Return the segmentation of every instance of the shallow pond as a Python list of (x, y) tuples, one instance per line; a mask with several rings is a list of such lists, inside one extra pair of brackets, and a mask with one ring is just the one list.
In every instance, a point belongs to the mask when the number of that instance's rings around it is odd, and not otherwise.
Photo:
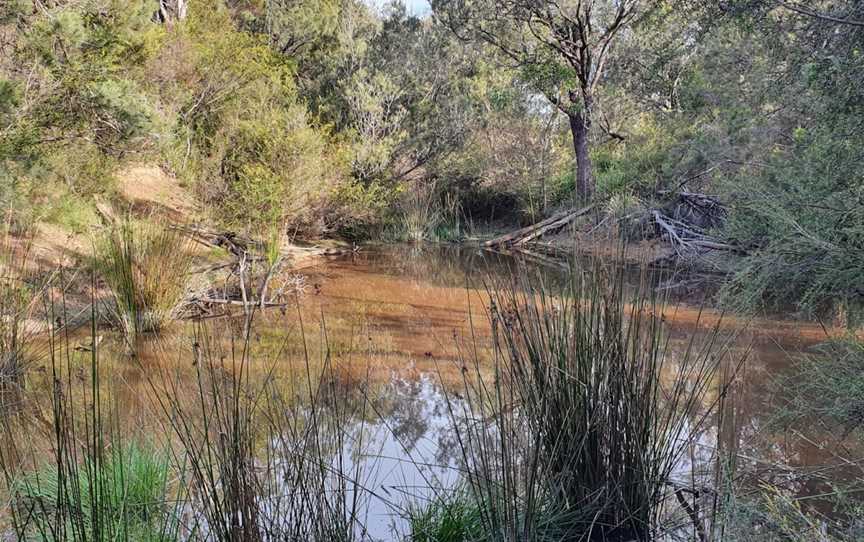
[[(381, 454), (386, 459), (372, 483), (385, 489), (387, 494), (417, 495), (414, 488), (427, 485), (430, 479), (452, 480), (446, 468), (454, 466), (457, 454), (441, 385), (458, 391), (460, 362), (488, 329), (483, 291), (491, 276), (506, 276), (513, 267), (524, 266), (538, 269), (546, 281), (561, 281), (567, 267), (551, 261), (528, 261), (477, 249), (445, 246), (405, 246), (374, 249), (325, 261), (305, 271), (316, 293), (304, 301), (307, 312), (345, 323), (358, 314), (363, 314), (368, 329), (374, 330), (371, 340), (385, 346), (376, 353), (375, 374), (392, 382), (393, 410), (384, 416), (378, 435)], [(709, 427), (702, 442), (711, 448), (719, 430), (723, 445), (738, 452), (738, 472), (755, 485), (762, 481), (780, 484), (793, 498), (809, 497), (828, 490), (832, 476), (843, 477), (855, 446), (831, 430), (815, 427), (779, 428), (772, 425), (772, 415), (783, 391), (771, 386), (772, 379), (791, 370), (795, 356), (827, 338), (831, 332), (818, 323), (786, 319), (779, 315), (746, 318), (717, 312), (704, 307), (705, 291), (699, 287), (669, 287), (692, 282), (659, 269), (648, 277), (670, 299), (663, 313), (672, 336), (669, 354), (683, 351), (691, 334), (707, 334), (719, 322), (722, 348), (732, 362), (747, 358), (735, 378), (722, 428)], [(817, 469), (829, 474), (820, 482), (803, 474)], [(628, 274), (635, 289), (642, 275), (636, 267)], [(385, 526), (369, 519), (372, 531), (380, 533)], [(382, 506), (378, 521), (386, 523), (387, 511)], [(573, 264), (590, 269), (588, 259)], [(416, 470), (416, 464), (426, 465), (429, 473)]]
[[(398, 513), (406, 507), (419, 505), (455, 483), (459, 475), (459, 450), (447, 404), (459, 399), (466, 359), (484, 359), (489, 345), (486, 286), (518, 267), (528, 267), (551, 283), (562, 281), (568, 266), (549, 260), (527, 260), (473, 248), (442, 246), (396, 246), (365, 249), (356, 253), (326, 258), (296, 272), (304, 278), (298, 305), (268, 310), (257, 318), (252, 341), (254, 349), (274, 366), (296, 366), (306, 353), (296, 339), (304, 336), (312, 357), (329, 356), (340, 368), (340, 384), (350, 391), (363, 388), (362, 381), (375, 383), (375, 405), (349, 433), (348, 446), (362, 435), (362, 451), (346, 453), (349, 471), (357, 471), (366, 490), (363, 522), (373, 539), (388, 539), (407, 530)], [(842, 477), (847, 459), (856, 456), (853, 444), (841, 441), (836, 432), (816, 426), (786, 429), (774, 428), (770, 421), (779, 390), (771, 390), (771, 379), (790, 370), (794, 356), (826, 338), (828, 331), (818, 324), (774, 317), (744, 318), (721, 314), (703, 307), (704, 290), (670, 285), (690, 283), (663, 270), (648, 274), (648, 280), (673, 300), (662, 313), (671, 333), (669, 354), (683, 351), (692, 333), (708, 333), (715, 325), (721, 329), (723, 353), (731, 360), (747, 359), (735, 377), (722, 427), (712, 418), (691, 460), (698, 463), (701, 456), (710, 456), (717, 441), (737, 452), (739, 473), (758, 484), (760, 480), (779, 484), (794, 498), (824, 493), (833, 476)], [(170, 370), (181, 386), (194, 393), (188, 332), (179, 329), (175, 336), (160, 339), (134, 363), (123, 362), (119, 347), (107, 340), (104, 356), (114, 359), (108, 384), (122, 427), (152, 434), (157, 441), (169, 431), (160, 418), (159, 406), (146, 398), (154, 388), (152, 376), (157, 370)], [(644, 276), (635, 268), (627, 272), (634, 288)], [(803, 473), (817, 470), (828, 473), (820, 483)], [(87, 381), (85, 365), (68, 370), (80, 371), (79, 380)], [(588, 260), (573, 264), (589, 270)], [(37, 428), (47, 422), (32, 419)], [(38, 382), (31, 393), (40, 394)]]

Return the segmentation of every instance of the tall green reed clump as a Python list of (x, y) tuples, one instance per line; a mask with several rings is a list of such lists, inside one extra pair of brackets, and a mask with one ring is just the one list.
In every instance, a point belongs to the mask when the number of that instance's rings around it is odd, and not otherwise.
[(351, 459), (358, 449), (352, 420), (365, 420), (364, 406), (352, 407), (332, 384), (332, 368), (327, 354), (322, 364), (313, 366), (306, 356), (305, 376), (287, 380), (277, 378), (265, 359), (254, 359), (250, 338), (254, 332), (254, 312), (245, 315), (243, 326), (219, 327), (219, 323), (197, 324), (192, 348), (196, 373), (193, 391), (169, 374), (150, 382), (180, 446), (175, 455), (184, 466), (184, 475), (190, 492), (193, 529), (187, 529), (190, 538), (223, 541), (295, 540), (326, 541), (347, 541), (365, 538), (363, 504), (369, 496), (361, 484), (361, 467)]
[[(655, 539), (660, 528), (660, 517), (669, 496), (674, 493), (673, 474), (693, 445), (718, 398), (709, 397), (720, 357), (713, 355), (717, 329), (699, 344), (692, 337), (683, 349), (672, 349), (662, 318), (663, 304), (645, 284), (628, 294), (620, 268), (606, 269), (598, 265), (587, 274), (575, 268), (560, 291), (524, 273), (515, 273), (510, 281), (491, 288), (492, 341), (494, 348), (494, 379), (484, 382), (478, 364), (476, 380), (466, 375), (465, 399), (450, 404), (467, 473), (466, 481), (489, 540), (581, 540), (626, 541)], [(692, 517), (694, 531), (703, 531), (701, 520)]]
[[(27, 409), (0, 417), (0, 424), (5, 442), (0, 448), (0, 471), (9, 499), (12, 530), (19, 540), (33, 539), (59, 542), (116, 540), (155, 541), (179, 540), (178, 510), (169, 501), (169, 470), (168, 455), (121, 432), (118, 413), (109, 392), (103, 391), (99, 344), (95, 339), (90, 353), (83, 354), (70, 347), (68, 328), (50, 328), (47, 332), (51, 394), (49, 406), (34, 399)], [(94, 303), (91, 315), (91, 338), (97, 338), (97, 316)], [(65, 319), (63, 314), (54, 314), (55, 305), (48, 303), (49, 316)]]
[(454, 241), (464, 237), (463, 210), (459, 198), (448, 192), (443, 192), (435, 183), (429, 184), (416, 183), (404, 193), (398, 204), (398, 212), (393, 229), (393, 237), (411, 242), (434, 241), (439, 242)]
[(113, 296), (113, 302), (109, 311), (114, 322), (122, 331), (130, 351), (134, 352), (137, 338), (141, 333), (158, 331), (176, 316), (187, 290), (193, 257), (190, 240), (177, 230), (146, 222), (134, 222), (127, 220), (112, 227), (97, 246), (97, 266)]

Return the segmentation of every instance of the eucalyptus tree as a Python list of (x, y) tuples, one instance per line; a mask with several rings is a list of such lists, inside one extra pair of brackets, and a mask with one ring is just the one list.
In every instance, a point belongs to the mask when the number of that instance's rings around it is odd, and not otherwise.
[(433, 9), (460, 39), (484, 41), (494, 46), (541, 93), (568, 118), (575, 156), (575, 175), (577, 192), (581, 199), (589, 199), (595, 188), (590, 155), (590, 132), (597, 108), (598, 92), (603, 84), (605, 68), (614, 61), (616, 44), (645, 14), (661, 6), (664, 2), (641, 0), (431, 0)]
[(180, 21), (185, 20), (188, 12), (188, 4), (187, 0), (159, 0), (158, 9), (156, 16), (159, 21), (168, 23), (175, 21)]

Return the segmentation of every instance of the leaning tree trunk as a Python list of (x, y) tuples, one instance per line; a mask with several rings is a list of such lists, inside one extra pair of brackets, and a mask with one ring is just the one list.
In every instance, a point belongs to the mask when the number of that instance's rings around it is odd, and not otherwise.
[(594, 183), (592, 175), (588, 141), (588, 135), (590, 124), (588, 113), (580, 111), (576, 113), (569, 115), (569, 119), (575, 154), (576, 184), (576, 188), (578, 196), (582, 202), (588, 201), (594, 193)]

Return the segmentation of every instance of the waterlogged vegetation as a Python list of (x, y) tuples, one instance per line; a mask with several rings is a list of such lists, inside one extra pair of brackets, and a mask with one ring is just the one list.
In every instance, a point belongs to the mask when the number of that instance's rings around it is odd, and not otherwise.
[(192, 266), (191, 240), (176, 230), (145, 222), (137, 225), (127, 221), (110, 227), (96, 248), (96, 266), (111, 293), (111, 301), (105, 312), (116, 327), (122, 331), (130, 351), (134, 353), (137, 338), (143, 333), (158, 331), (175, 319), (188, 289), (188, 279)]
[(67, 541), (293, 540), (540, 541), (851, 541), (863, 538), (864, 432), (862, 331), (864, 8), (858, 2), (753, 0), (714, 3), (683, 0), (370, 2), (358, 0), (11, 0), (0, 9), (0, 539)]

